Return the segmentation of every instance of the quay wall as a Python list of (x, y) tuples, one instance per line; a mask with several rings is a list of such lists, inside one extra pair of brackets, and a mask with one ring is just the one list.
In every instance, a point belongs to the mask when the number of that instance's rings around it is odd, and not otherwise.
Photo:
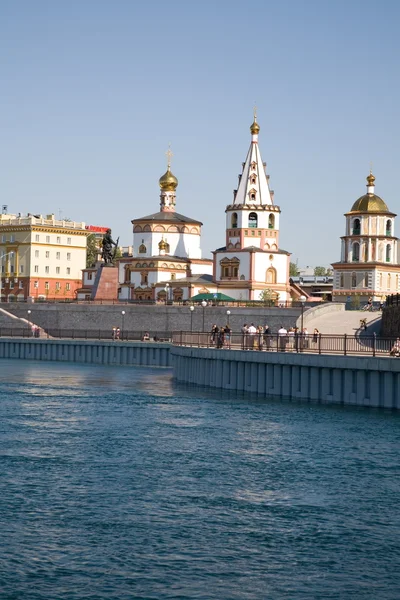
[(179, 382), (221, 389), (248, 392), (272, 397), (337, 404), (400, 409), (400, 360), (388, 358), (358, 357), (285, 353), (259, 352), (182, 347), (173, 346), (171, 350), (174, 377)]
[[(106, 304), (29, 303), (0, 303), (0, 307), (18, 317), (28, 319), (28, 310), (32, 311), (28, 320), (38, 325), (46, 331), (65, 329), (88, 330), (110, 330), (114, 327), (119, 327), (129, 331), (151, 331), (155, 332), (190, 331), (192, 324), (193, 331), (203, 331), (203, 312), (204, 310), (204, 330), (209, 332), (214, 323), (223, 326), (227, 323), (227, 309), (231, 312), (229, 318), (232, 329), (239, 332), (244, 323), (268, 324), (273, 332), (277, 332), (282, 324), (288, 327), (294, 327), (302, 309), (299, 308), (206, 306), (203, 310), (201, 306), (195, 306), (192, 317), (188, 306), (166, 305)], [(13, 324), (5, 321), (3, 326), (10, 326)], [(126, 312), (122, 318), (122, 310)]]
[(68, 340), (0, 338), (0, 358), (33, 360), (70, 362), (130, 366), (146, 366), (169, 367), (171, 358), (170, 351), (171, 344), (165, 343), (137, 342), (88, 341), (82, 340)]

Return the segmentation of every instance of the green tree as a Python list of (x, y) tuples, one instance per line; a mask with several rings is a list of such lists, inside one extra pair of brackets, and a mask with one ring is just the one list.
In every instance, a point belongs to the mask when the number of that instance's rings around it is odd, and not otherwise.
[(296, 263), (290, 262), (289, 271), (289, 275), (292, 276), (297, 276), (299, 275), (299, 271)]
[(86, 269), (94, 266), (97, 260), (99, 249), (95, 234), (90, 234), (87, 239), (87, 248), (86, 265)]
[(314, 268), (314, 276), (326, 276), (326, 268), (321, 266), (318, 266)]
[(260, 294), (259, 299), (264, 302), (267, 306), (273, 306), (275, 303), (279, 298), (279, 293), (278, 293), (273, 290), (268, 288), (268, 289), (263, 290)]

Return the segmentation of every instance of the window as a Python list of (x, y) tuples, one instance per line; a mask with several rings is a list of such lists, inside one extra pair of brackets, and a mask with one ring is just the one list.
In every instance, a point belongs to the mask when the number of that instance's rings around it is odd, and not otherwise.
[(139, 253), (146, 253), (147, 251), (146, 246), (142, 243), (139, 247)]
[(39, 286), (38, 281), (35, 281), (34, 283), (34, 287), (36, 290)]
[(272, 267), (270, 267), (266, 272), (266, 283), (273, 284), (277, 283), (276, 282), (276, 270)]
[(66, 291), (70, 291), (70, 283), (66, 283)]
[(233, 213), (231, 217), (231, 227), (233, 228), (237, 228), (237, 225), (238, 217), (237, 213)]
[(71, 260), (71, 253), (67, 253), (67, 259), (68, 261)]
[(56, 282), (56, 286), (55, 287), (56, 291), (59, 291), (60, 289), (60, 282)]
[(261, 232), (260, 229), (258, 232), (258, 236), (261, 236)]
[(240, 262), (237, 257), (230, 259), (226, 257), (220, 261), (221, 269), (221, 278), (230, 279), (238, 277), (238, 270)]
[(340, 288), (343, 288), (344, 286), (344, 274), (342, 273), (340, 273)]
[(352, 234), (355, 235), (360, 235), (361, 231), (361, 226), (360, 219), (356, 218), (358, 219), (354, 219), (353, 224), (353, 229)]
[(56, 267), (56, 274), (60, 274), (60, 267)]
[(171, 280), (175, 280), (176, 278), (176, 274), (175, 273), (171, 273)]
[(271, 214), (269, 215), (268, 224), (268, 228), (270, 229), (274, 229), (275, 227), (275, 215)]
[(37, 233), (35, 236), (35, 241), (38, 242), (39, 242), (39, 236)]
[(141, 274), (141, 285), (147, 285), (148, 283), (148, 274), (143, 272)]
[[(257, 214), (255, 212), (252, 212), (249, 214), (248, 221), (249, 219), (248, 226), (252, 228), (257, 228), (258, 220)], [(254, 236), (254, 231), (253, 234)]]
[(379, 287), (382, 288), (382, 278), (383, 280), (382, 276), (382, 273), (379, 273)]
[(387, 244), (386, 249), (386, 262), (390, 262), (391, 260), (391, 245), (389, 244)]
[(19, 281), (19, 288), (22, 289), (23, 289), (24, 286), (23, 281)]
[(49, 266), (45, 266), (45, 273), (48, 274), (49, 272)]
[(360, 250), (360, 246), (358, 242), (354, 242), (352, 246), (352, 261), (354, 262), (358, 262), (359, 260)]
[(47, 250), (45, 254), (46, 258), (50, 258), (50, 252), (48, 251)]
[(252, 174), (250, 177), (250, 183), (254, 185), (255, 184), (256, 184), (257, 177), (256, 174)]
[(56, 252), (56, 259), (59, 260), (60, 260), (60, 252)]
[(353, 272), (352, 275), (352, 288), (356, 288), (357, 284), (356, 273)]
[(14, 281), (10, 281), (9, 286), (10, 289), (14, 289)]
[(34, 272), (37, 273), (39, 272), (39, 268), (38, 265), (35, 265), (34, 268)]
[(387, 220), (386, 225), (386, 236), (392, 236), (392, 224), (391, 220)]
[(247, 237), (248, 233), (248, 230), (245, 230), (245, 234)]
[(6, 235), (3, 234), (2, 237), (2, 241), (3, 243), (6, 242)]
[(45, 290), (49, 290), (49, 282), (45, 282)]
[(10, 241), (12, 244), (15, 240), (15, 235), (11, 234), (10, 237)]
[(61, 237), (58, 236), (56, 242), (57, 240), (57, 244), (61, 244)]
[(66, 269), (66, 274), (69, 275), (70, 275), (70, 269), (68, 266)]
[(391, 287), (391, 275), (392, 274), (388, 273), (387, 278), (387, 290), (390, 291)]
[(50, 236), (46, 236), (46, 243), (50, 243)]
[(90, 273), (87, 273), (87, 280), (92, 280), (92, 272), (88, 272)]
[(67, 244), (70, 245), (71, 245), (71, 237), (68, 237), (67, 240)]
[(39, 250), (35, 250), (35, 257), (38, 258), (39, 256)]
[(14, 265), (10, 265), (10, 273), (14, 273)]
[(20, 268), (20, 272), (21, 274), (24, 273), (24, 266), (22, 265), (20, 265), (19, 270)]
[(225, 277), (229, 277), (229, 267), (224, 267), (223, 270), (223, 276)]

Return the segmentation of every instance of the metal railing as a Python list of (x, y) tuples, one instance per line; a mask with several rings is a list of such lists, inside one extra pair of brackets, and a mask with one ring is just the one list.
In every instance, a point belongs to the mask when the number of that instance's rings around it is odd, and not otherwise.
[(346, 355), (377, 356), (388, 356), (398, 354), (400, 355), (400, 342), (396, 351), (396, 339), (379, 337), (375, 335), (367, 336), (334, 335), (326, 334), (309, 335), (247, 334), (232, 333), (228, 336), (214, 335), (209, 333), (195, 332), (182, 332), (173, 332), (172, 340), (173, 344), (179, 346), (199, 347), (235, 350), (299, 353)]
[(0, 337), (15, 338), (50, 339), (110, 340), (121, 341), (151, 341), (162, 342), (171, 341), (172, 337), (172, 332), (168, 331), (158, 331), (150, 330), (134, 331), (118, 329), (69, 329), (49, 328), (44, 329), (40, 327), (34, 328), (28, 325), (25, 327), (0, 327)]
[(399, 306), (400, 304), (400, 294), (391, 294), (393, 295), (388, 295), (386, 298), (386, 306)]

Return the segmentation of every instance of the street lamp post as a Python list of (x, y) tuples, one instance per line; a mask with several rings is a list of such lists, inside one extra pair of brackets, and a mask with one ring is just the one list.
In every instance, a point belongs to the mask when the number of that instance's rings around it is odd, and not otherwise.
[(168, 303), (169, 299), (169, 290), (170, 284), (168, 282), (165, 284), (166, 292), (166, 304)]
[(29, 309), (27, 310), (28, 318), (28, 327), (32, 332), (31, 328), (31, 325), (30, 320), (31, 310)]
[(201, 305), (203, 309), (203, 315), (202, 330), (204, 334), (205, 328), (205, 308), (207, 305), (207, 303), (204, 299), (201, 303)]
[(226, 311), (227, 319), (227, 325), (230, 326), (230, 317), (231, 311), (229, 310)]
[(303, 333), (304, 309), (304, 305), (306, 301), (306, 297), (303, 295), (301, 295), (299, 299), (301, 303), (301, 329), (300, 334), (301, 346), (300, 344), (301, 350), (303, 347)]
[(192, 333), (193, 330), (193, 316), (194, 306), (190, 306), (190, 318), (191, 316), (190, 325), (190, 329)]
[(122, 316), (122, 322), (121, 335), (121, 339), (123, 339), (124, 333), (124, 323), (125, 313), (126, 315), (125, 310), (122, 310), (121, 314)]

